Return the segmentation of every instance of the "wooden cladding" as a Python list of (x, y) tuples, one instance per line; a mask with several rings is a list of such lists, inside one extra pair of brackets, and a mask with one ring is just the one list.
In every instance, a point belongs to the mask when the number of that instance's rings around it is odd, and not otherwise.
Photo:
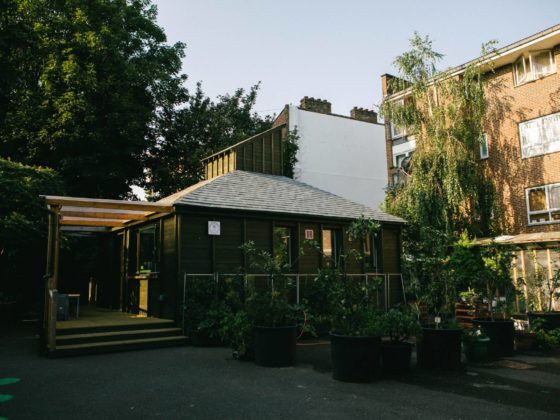
[(217, 153), (203, 160), (205, 178), (208, 180), (235, 170), (240, 170), (277, 175), (283, 175), (282, 141), (287, 136), (287, 125), (282, 125), (268, 130)]

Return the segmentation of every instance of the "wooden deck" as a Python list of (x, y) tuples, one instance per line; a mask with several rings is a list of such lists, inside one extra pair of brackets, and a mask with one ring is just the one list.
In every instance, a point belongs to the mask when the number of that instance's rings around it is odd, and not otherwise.
[(50, 350), (49, 356), (54, 357), (74, 356), (79, 355), (164, 347), (180, 345), (186, 345), (187, 339), (183, 334), (182, 329), (175, 325), (174, 321), (160, 318), (140, 316), (123, 312), (100, 309), (85, 306), (80, 308), (80, 318), (56, 322), (56, 335), (55, 348)]
[(78, 319), (72, 317), (68, 320), (64, 321), (58, 320), (56, 323), (56, 328), (59, 333), (65, 330), (88, 328), (107, 327), (116, 326), (114, 327), (126, 326), (143, 325), (167, 323), (172, 326), (175, 321), (153, 317), (146, 317), (128, 313), (86, 306), (80, 308), (80, 314)]

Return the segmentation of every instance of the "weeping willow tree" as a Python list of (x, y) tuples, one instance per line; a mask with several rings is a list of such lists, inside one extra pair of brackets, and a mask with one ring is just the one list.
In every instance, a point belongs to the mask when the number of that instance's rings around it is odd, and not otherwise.
[(482, 59), (470, 63), (460, 72), (438, 71), (437, 66), (443, 55), (433, 50), (431, 39), (415, 34), (411, 41), (411, 50), (397, 57), (394, 62), (400, 76), (389, 81), (389, 90), (395, 93), (382, 105), (382, 112), (391, 123), (405, 128), (408, 136), (416, 139), (416, 148), (411, 159), (411, 174), (405, 183), (391, 190), (387, 196), (386, 205), (387, 210), (408, 220), (412, 226), (433, 228), (452, 236), (465, 229), (472, 234), (489, 234), (491, 229), (491, 216), (494, 204), (492, 184), (485, 179), (481, 168), (477, 161), (487, 106), (483, 82), (485, 72), (491, 71), (489, 60), (483, 61), (493, 43), (484, 45)]
[(427, 304), (431, 312), (449, 320), (453, 318), (454, 303), (458, 301), (458, 294), (462, 287), (461, 278), (450, 262), (453, 245), (464, 231), (468, 237), (492, 234), (492, 216), (495, 199), (492, 184), (485, 177), (478, 159), (488, 105), (485, 94), (484, 74), (492, 71), (488, 53), (492, 43), (483, 46), (482, 58), (466, 65), (460, 70), (438, 71), (437, 66), (443, 55), (433, 50), (431, 39), (415, 34), (411, 41), (411, 50), (397, 57), (394, 64), (400, 74), (389, 81), (390, 96), (382, 106), (383, 115), (393, 124), (405, 130), (407, 137), (416, 139), (416, 149), (411, 157), (407, 180), (389, 191), (386, 200), (386, 210), (410, 221), (403, 237), (404, 254), (403, 271), (407, 276), (407, 290), (411, 297)]

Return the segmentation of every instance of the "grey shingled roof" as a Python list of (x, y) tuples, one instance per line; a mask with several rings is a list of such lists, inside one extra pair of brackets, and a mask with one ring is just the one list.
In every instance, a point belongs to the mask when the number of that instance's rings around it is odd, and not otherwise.
[(189, 206), (250, 211), (317, 216), (332, 218), (354, 219), (362, 216), (385, 222), (404, 223), (403, 219), (373, 209), (298, 181), (285, 177), (237, 170), (197, 184), (163, 199), (159, 202), (179, 206)]

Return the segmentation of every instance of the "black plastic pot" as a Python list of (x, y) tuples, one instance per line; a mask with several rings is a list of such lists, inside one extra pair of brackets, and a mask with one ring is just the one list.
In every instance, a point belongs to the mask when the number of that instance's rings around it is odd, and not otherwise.
[(510, 319), (506, 320), (493, 320), (486, 318), (475, 318), (473, 321), (473, 325), (478, 326), (482, 329), (486, 336), (490, 338), (490, 342), (488, 348), (488, 356), (491, 358), (510, 356), (514, 354), (514, 321)]
[(530, 327), (533, 328), (533, 324), (536, 319), (543, 319), (544, 321), (543, 326), (542, 324), (543, 329), (548, 331), (553, 329), (560, 328), (560, 312), (528, 312), (528, 318)]
[(380, 362), (381, 350), (381, 337), (360, 337), (331, 334), (331, 356), (333, 368), (333, 372), (332, 376), (336, 380), (347, 382), (371, 382), (378, 375)]
[(196, 347), (219, 347), (224, 346), (224, 344), (220, 337), (216, 336), (211, 336), (209, 332), (204, 330), (190, 329), (188, 332), (191, 344)]
[(271, 367), (285, 367), (295, 365), (297, 328), (296, 326), (273, 327), (264, 327), (256, 326), (254, 329), (254, 336), (255, 340), (254, 344), (255, 362), (257, 365)]
[(466, 359), (472, 362), (478, 362), (486, 360), (488, 357), (488, 351), (490, 344), (490, 339), (487, 337), (484, 338), (470, 339), (463, 341), (465, 352)]
[(440, 329), (424, 327), (422, 339), (417, 345), (417, 357), (418, 365), (424, 368), (439, 370), (453, 370), (458, 368), (461, 364), (461, 349), (462, 329)]
[(400, 342), (398, 343), (384, 343), (382, 347), (382, 364), (384, 372), (393, 373), (401, 373), (409, 370), (412, 350), (412, 344), (404, 342)]

